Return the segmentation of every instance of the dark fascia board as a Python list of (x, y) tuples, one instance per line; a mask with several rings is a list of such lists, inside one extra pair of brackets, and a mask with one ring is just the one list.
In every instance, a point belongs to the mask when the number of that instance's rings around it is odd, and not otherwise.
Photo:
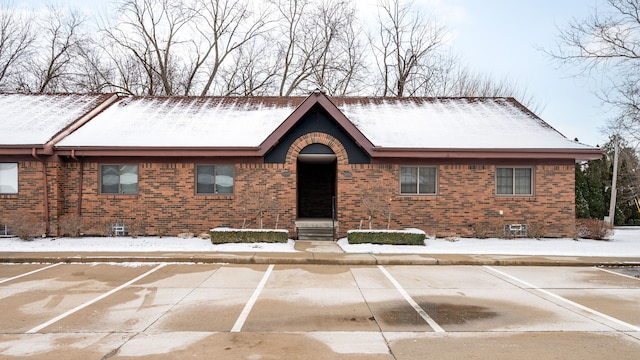
[(263, 156), (280, 142), (283, 137), (301, 120), (303, 116), (309, 112), (316, 104), (320, 105), (357, 144), (370, 156), (372, 156), (374, 146), (337, 107), (325, 94), (319, 91), (315, 91), (306, 98), (287, 118), (279, 127), (275, 130), (260, 144), (259, 149), (260, 156)]
[(187, 148), (183, 147), (145, 147), (135, 148), (129, 147), (125, 148), (115, 147), (60, 147), (56, 149), (57, 155), (75, 157), (103, 157), (107, 156), (118, 157), (259, 157), (258, 148), (254, 147), (223, 147), (214, 148), (192, 147)]
[(373, 157), (378, 158), (418, 158), (429, 159), (440, 158), (499, 159), (522, 159), (535, 158), (558, 159), (595, 160), (602, 158), (602, 150), (597, 148), (580, 150), (582, 149), (438, 149), (394, 148), (383, 148), (375, 147)]
[(31, 145), (26, 144), (22, 145), (6, 145), (0, 146), (0, 155), (25, 155), (23, 154), (31, 155), (35, 149), (40, 153), (43, 147), (42, 143), (38, 145), (35, 144)]

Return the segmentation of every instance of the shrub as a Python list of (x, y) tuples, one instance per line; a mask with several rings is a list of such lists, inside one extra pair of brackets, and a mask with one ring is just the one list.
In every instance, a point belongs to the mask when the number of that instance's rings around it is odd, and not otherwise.
[(16, 236), (23, 240), (29, 240), (39, 236), (43, 236), (45, 232), (43, 223), (38, 221), (34, 215), (27, 213), (18, 213), (9, 219), (9, 226), (13, 231)]
[(262, 230), (246, 229), (216, 228), (210, 230), (211, 243), (215, 244), (230, 243), (255, 243), (259, 242), (272, 243), (286, 243), (288, 240), (288, 230), (278, 230), (260, 229)]
[(576, 226), (577, 234), (579, 238), (591, 239), (600, 240), (608, 240), (613, 233), (613, 227), (609, 223), (602, 220), (594, 219), (578, 219), (576, 222)]
[(79, 215), (75, 214), (68, 214), (60, 217), (59, 222), (60, 235), (63, 236), (78, 237), (82, 235), (83, 229), (83, 223), (82, 219)]
[(527, 225), (527, 236), (531, 238), (540, 239), (544, 237), (545, 235), (545, 224), (541, 222), (529, 222)]
[(484, 239), (488, 238), (491, 234), (495, 233), (495, 226), (485, 222), (481, 223), (475, 223), (471, 225), (471, 229), (474, 237), (480, 239)]
[(424, 245), (424, 241), (427, 235), (423, 231), (419, 230), (402, 230), (398, 231), (390, 230), (352, 230), (347, 233), (347, 239), (350, 244), (359, 244), (364, 243), (398, 245)]

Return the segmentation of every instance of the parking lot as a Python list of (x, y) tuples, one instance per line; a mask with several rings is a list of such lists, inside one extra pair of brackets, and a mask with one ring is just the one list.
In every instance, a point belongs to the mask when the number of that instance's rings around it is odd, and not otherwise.
[(435, 266), (261, 265), (143, 263), (105, 264), (6, 264), (0, 265), (0, 358), (130, 359), (139, 358), (168, 359), (198, 358), (243, 359), (487, 359), (539, 358), (588, 359), (636, 359), (640, 351), (640, 280), (628, 271), (589, 267)]

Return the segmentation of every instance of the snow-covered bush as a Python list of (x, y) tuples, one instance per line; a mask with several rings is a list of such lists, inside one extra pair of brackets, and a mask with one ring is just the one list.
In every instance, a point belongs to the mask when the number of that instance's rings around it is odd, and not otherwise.
[(359, 244), (363, 243), (397, 245), (424, 245), (424, 242), (426, 235), (424, 231), (417, 229), (408, 229), (406, 230), (352, 230), (347, 232), (347, 239), (350, 244)]
[(270, 243), (286, 243), (288, 240), (288, 230), (252, 229), (215, 228), (210, 230), (211, 241), (213, 244), (230, 243), (255, 243), (259, 242)]

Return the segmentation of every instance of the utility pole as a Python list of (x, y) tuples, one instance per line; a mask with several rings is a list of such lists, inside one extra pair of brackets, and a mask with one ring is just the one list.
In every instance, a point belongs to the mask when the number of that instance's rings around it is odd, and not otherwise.
[(614, 141), (614, 154), (613, 173), (611, 191), (611, 196), (609, 212), (609, 217), (610, 225), (614, 227), (614, 221), (616, 201), (617, 190), (616, 185), (617, 187), (617, 178), (618, 162), (618, 158), (619, 146), (618, 145), (619, 139), (617, 134)]

